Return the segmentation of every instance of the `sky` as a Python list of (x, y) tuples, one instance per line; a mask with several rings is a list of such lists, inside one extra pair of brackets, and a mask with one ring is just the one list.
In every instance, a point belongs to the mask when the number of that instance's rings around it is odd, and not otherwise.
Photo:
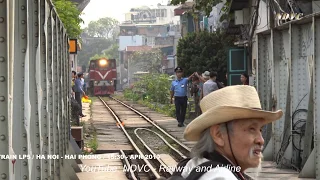
[(89, 22), (94, 20), (98, 20), (100, 18), (107, 17), (111, 17), (118, 20), (120, 22), (124, 21), (125, 19), (125, 14), (127, 11), (128, 13), (131, 8), (143, 6), (152, 6), (152, 4), (155, 8), (158, 3), (165, 4), (167, 4), (168, 0), (91, 0), (90, 2), (84, 10), (82, 16), (81, 16), (84, 21), (83, 27), (86, 27)]

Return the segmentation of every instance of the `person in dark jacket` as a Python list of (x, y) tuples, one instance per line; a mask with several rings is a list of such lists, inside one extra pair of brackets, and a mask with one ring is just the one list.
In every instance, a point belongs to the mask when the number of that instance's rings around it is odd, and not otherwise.
[(75, 93), (75, 98), (76, 100), (79, 104), (81, 109), (80, 110), (79, 114), (81, 117), (85, 117), (85, 115), (83, 115), (82, 110), (82, 96), (86, 95), (85, 94), (85, 92), (84, 92), (81, 80), (82, 77), (83, 79), (83, 73), (79, 73), (78, 76), (78, 77), (75, 81), (74, 91)]

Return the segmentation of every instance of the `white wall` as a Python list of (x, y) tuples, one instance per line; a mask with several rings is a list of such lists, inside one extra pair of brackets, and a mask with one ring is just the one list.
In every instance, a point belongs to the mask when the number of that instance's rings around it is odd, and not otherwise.
[[(260, 1), (259, 9), (259, 13), (258, 22), (256, 29), (256, 33), (264, 31), (269, 29), (270, 25), (269, 22), (270, 20), (268, 11), (269, 7), (268, 6), (264, 1)], [(255, 3), (254, 0), (253, 3)]]
[(175, 24), (179, 24), (180, 22), (180, 16), (174, 16), (174, 9), (180, 6), (171, 6), (161, 5), (157, 7), (160, 9), (166, 9), (167, 11), (167, 17), (157, 17), (156, 19), (156, 23), (162, 24), (166, 23), (170, 23), (173, 22)]
[(144, 45), (144, 40), (143, 42), (144, 37), (139, 35), (135, 35), (137, 36), (119, 36), (119, 51), (123, 51), (128, 46), (140, 46)]

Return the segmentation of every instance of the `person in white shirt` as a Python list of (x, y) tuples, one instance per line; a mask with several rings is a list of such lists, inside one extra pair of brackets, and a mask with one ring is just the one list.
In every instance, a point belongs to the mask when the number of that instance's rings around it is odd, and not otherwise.
[(210, 72), (210, 76), (209, 74), (210, 79), (203, 84), (203, 97), (204, 97), (210, 93), (214, 91), (219, 89), (219, 88), (216, 82), (217, 74), (216, 72)]
[(263, 126), (281, 118), (283, 114), (282, 110), (274, 111), (266, 111), (262, 110), (258, 94), (255, 88), (251, 86), (236, 85), (238, 86), (229, 86), (213, 92), (203, 98), (200, 103), (203, 114), (188, 124), (184, 132), (184, 138), (189, 141), (197, 141), (191, 152), (191, 157), (182, 161), (177, 165), (176, 170), (168, 180), (188, 179), (201, 180), (247, 180), (252, 178), (245, 173), (246, 169), (257, 168), (257, 175), (261, 166), (262, 153), (264, 142), (261, 132)]

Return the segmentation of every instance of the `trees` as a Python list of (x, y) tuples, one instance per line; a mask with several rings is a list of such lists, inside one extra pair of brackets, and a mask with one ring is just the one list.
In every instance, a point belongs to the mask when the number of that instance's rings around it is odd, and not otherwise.
[(154, 50), (146, 51), (140, 51), (134, 52), (131, 56), (131, 61), (130, 63), (138, 68), (143, 71), (147, 70), (151, 73), (161, 73), (162, 61), (163, 55), (160, 49), (152, 49)]
[(119, 22), (116, 20), (112, 18), (108, 17), (100, 18), (100, 19), (96, 21), (91, 21), (88, 25), (88, 26), (85, 30), (87, 34), (91, 37), (95, 37), (112, 38), (115, 34), (117, 37), (117, 33), (116, 33)]
[(140, 80), (136, 82), (132, 88), (125, 89), (124, 93), (124, 97), (128, 100), (132, 100), (137, 101), (148, 107), (161, 113), (166, 114), (169, 116), (174, 117), (175, 115), (175, 109), (174, 104), (169, 104), (169, 91), (172, 80), (170, 79), (169, 75), (165, 74), (150, 74), (142, 76)]
[(87, 64), (91, 57), (95, 56), (96, 54), (101, 55), (103, 50), (107, 49), (109, 47), (114, 43), (112, 40), (103, 38), (98, 38), (82, 37), (84, 41), (82, 45), (82, 50), (78, 52), (79, 65), (87, 65)]
[(58, 14), (61, 20), (65, 27), (70, 38), (79, 38), (80, 35), (82, 31), (80, 25), (83, 21), (80, 17), (81, 12), (77, 9), (77, 7), (74, 3), (69, 0), (53, 0), (53, 4), (54, 4)]
[(84, 30), (82, 37), (84, 41), (82, 51), (79, 52), (79, 63), (83, 65), (83, 64), (87, 65), (88, 61), (93, 58), (100, 57), (105, 57), (118, 59), (118, 48), (117, 37), (119, 33), (119, 25), (118, 27), (119, 22), (117, 20), (107, 17), (100, 19), (96, 21), (91, 21), (88, 26)]
[(226, 71), (227, 61), (227, 53), (228, 47), (233, 45), (234, 37), (227, 35), (219, 30), (213, 33), (210, 33), (206, 31), (195, 33), (188, 34), (187, 36), (182, 39), (180, 39), (177, 48), (177, 58), (179, 66), (184, 67), (185, 71), (185, 75), (188, 75), (194, 72), (203, 72), (207, 70), (212, 71), (217, 71), (219, 75), (217, 76), (220, 80), (224, 79)]
[[(221, 0), (196, 0), (198, 1), (193, 1), (195, 2), (194, 9), (205, 12), (206, 15), (209, 16), (211, 11), (212, 11), (212, 8), (220, 3), (222, 3), (225, 1)], [(227, 0), (224, 5), (224, 6), (221, 11), (222, 11), (223, 15), (220, 17), (220, 21), (222, 21), (228, 17), (227, 15), (228, 9), (229, 9), (231, 0)], [(188, 0), (171, 0), (171, 4), (176, 5), (185, 3)]]
[(107, 49), (103, 51), (103, 54), (108, 58), (117, 59), (119, 55), (118, 48), (119, 50), (119, 46), (118, 44), (114, 44), (112, 45)]

